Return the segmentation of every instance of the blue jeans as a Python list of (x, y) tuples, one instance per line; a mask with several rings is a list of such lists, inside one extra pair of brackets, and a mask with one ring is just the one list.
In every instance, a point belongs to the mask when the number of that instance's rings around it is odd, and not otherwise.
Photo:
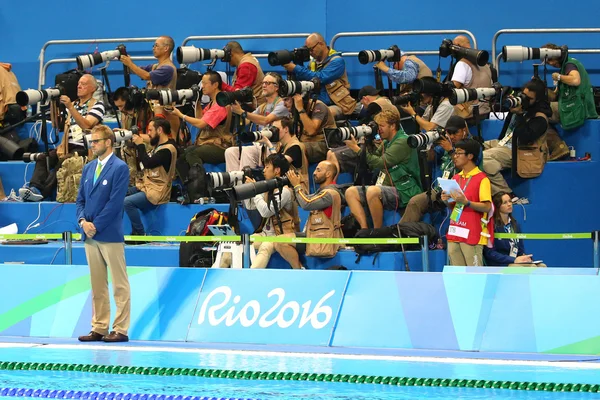
[(124, 209), (130, 219), (132, 226), (132, 235), (145, 235), (145, 230), (141, 218), (140, 211), (147, 211), (155, 209), (157, 206), (149, 202), (146, 196), (146, 194), (135, 187), (129, 187), (127, 193), (124, 203)]

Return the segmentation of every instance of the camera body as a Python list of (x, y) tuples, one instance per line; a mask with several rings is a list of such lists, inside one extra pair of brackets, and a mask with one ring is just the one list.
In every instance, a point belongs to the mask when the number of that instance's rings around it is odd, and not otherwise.
[(111, 60), (112, 59), (118, 59), (122, 55), (127, 55), (126, 48), (124, 44), (120, 44), (116, 49), (99, 53), (95, 53), (86, 55), (78, 56), (76, 59), (77, 65), (79, 70), (84, 70)]
[(253, 89), (250, 87), (247, 87), (231, 92), (220, 91), (216, 96), (216, 101), (219, 106), (224, 107), (233, 104), (237, 101), (241, 103), (250, 103), (253, 101), (254, 97)]
[(484, 50), (479, 50), (467, 48), (456, 45), (453, 44), (452, 40), (448, 39), (444, 39), (441, 44), (439, 48), (439, 55), (445, 58), (449, 56), (453, 57), (457, 60), (466, 59), (472, 63), (480, 66), (484, 66), (488, 63), (489, 59), (489, 53)]
[(349, 127), (343, 127), (326, 131), (328, 146), (340, 146), (344, 144), (344, 141), (349, 140), (353, 137), (357, 140), (363, 137), (367, 140), (372, 140), (379, 131), (379, 127), (377, 123), (371, 120), (368, 124), (364, 125)]
[(432, 96), (437, 96), (446, 97), (450, 96), (455, 88), (454, 84), (450, 81), (446, 82), (438, 82), (433, 79), (418, 79), (413, 82), (413, 92), (417, 94), (426, 94)]
[(319, 79), (315, 77), (309, 81), (301, 81), (285, 80), (281, 82), (278, 93), (282, 97), (290, 97), (296, 94), (302, 94), (303, 96), (308, 93), (318, 93), (321, 89), (321, 84)]
[(16, 101), (20, 106), (24, 106), (31, 105), (38, 103), (47, 104), (51, 100), (59, 98), (61, 95), (66, 94), (66, 89), (60, 84), (53, 88), (43, 89), (42, 90), (30, 89), (18, 92), (16, 95)]
[(136, 86), (131, 86), (127, 89), (129, 89), (128, 100), (127, 98), (126, 104), (132, 109), (137, 109), (141, 107), (146, 103), (146, 99), (147, 89), (145, 88), (139, 88)]
[(209, 60), (214, 61), (219, 59), (224, 62), (231, 62), (231, 51), (227, 47), (223, 49), (217, 49), (197, 48), (194, 46), (179, 46), (176, 51), (176, 55), (177, 59), (180, 64), (190, 64), (195, 62)]
[(293, 62), (296, 64), (302, 64), (310, 60), (310, 53), (309, 49), (305, 46), (302, 47), (293, 49), (294, 50), (280, 50), (268, 53), (268, 61), (269, 65), (274, 66), (282, 66), (289, 63)]
[(268, 138), (272, 142), (279, 142), (279, 130), (276, 126), (272, 126), (263, 129), (259, 131), (252, 131), (246, 132), (248, 131), (241, 132), (238, 136), (239, 141), (242, 143), (248, 143), (257, 142), (264, 137)]
[(530, 98), (523, 93), (513, 94), (514, 95), (507, 96), (505, 100), (503, 100), (502, 107), (508, 109), (515, 108), (521, 106), (523, 110), (527, 110), (530, 106)]
[(198, 85), (194, 85), (188, 89), (173, 90), (167, 89), (150, 89), (146, 91), (146, 98), (149, 100), (158, 100), (161, 105), (169, 105), (174, 103), (178, 105), (183, 105), (190, 101), (197, 99), (200, 95), (201, 91), (200, 87)]
[(541, 60), (557, 58), (563, 60), (568, 56), (568, 47), (565, 45), (559, 49), (537, 48), (518, 46), (503, 46), (502, 51), (502, 60), (505, 62), (521, 62), (525, 60)]
[(395, 105), (400, 105), (404, 106), (410, 103), (414, 105), (415, 105), (419, 104), (420, 100), (420, 95), (418, 92), (412, 91), (408, 93), (407, 93), (397, 96), (391, 96), (390, 101)]
[(360, 63), (365, 64), (382, 61), (396, 62), (400, 61), (401, 57), (401, 52), (397, 45), (392, 45), (389, 49), (379, 50), (363, 50), (359, 52), (358, 57)]
[(444, 133), (444, 128), (438, 128), (433, 130), (429, 131), (423, 133), (421, 132), (408, 136), (407, 142), (408, 146), (412, 148), (416, 148), (428, 146), (432, 144), (441, 137)]

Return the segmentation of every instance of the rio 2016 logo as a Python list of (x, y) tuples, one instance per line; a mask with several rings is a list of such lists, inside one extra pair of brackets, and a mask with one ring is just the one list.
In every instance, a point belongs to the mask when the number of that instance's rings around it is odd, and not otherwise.
[[(245, 303), (241, 308), (237, 308), (241, 300), (240, 295), (235, 295), (232, 301), (232, 289), (227, 286), (220, 286), (209, 293), (202, 304), (198, 319), (198, 325), (204, 324), (205, 320), (212, 326), (217, 326), (224, 322), (227, 327), (238, 323), (244, 327), (252, 327), (258, 320), (258, 327), (267, 328), (276, 324), (281, 328), (289, 328), (299, 320), (297, 327), (301, 328), (309, 323), (315, 329), (321, 329), (329, 323), (333, 314), (332, 308), (323, 304), (335, 294), (335, 290), (328, 291), (311, 309), (312, 301), (308, 300), (301, 305), (295, 301), (289, 301), (284, 304), (286, 291), (282, 288), (275, 288), (268, 293), (267, 298), (275, 296), (277, 300), (269, 309), (262, 313), (261, 304), (256, 300), (251, 300)], [(217, 296), (222, 297), (222, 302), (210, 306), (212, 300)], [(229, 304), (231, 299), (233, 304), (225, 311), (221, 313)]]

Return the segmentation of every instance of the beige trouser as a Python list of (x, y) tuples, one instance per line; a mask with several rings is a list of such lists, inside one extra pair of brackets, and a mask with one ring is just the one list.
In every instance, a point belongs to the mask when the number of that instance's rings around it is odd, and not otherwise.
[(491, 184), (492, 196), (500, 192), (511, 193), (512, 191), (501, 173), (502, 170), (509, 169), (512, 167), (512, 150), (505, 146), (498, 146), (498, 140), (491, 140), (484, 142), (483, 161), (483, 168), (489, 179)]
[(226, 170), (227, 172), (238, 171), (245, 167), (255, 168), (261, 164), (261, 152), (262, 146), (258, 146), (254, 144), (249, 146), (243, 146), (241, 156), (240, 158), (240, 153), (239, 146), (234, 146), (230, 147), (225, 150), (225, 156)]
[(328, 150), (327, 145), (324, 141), (316, 141), (312, 142), (308, 141), (303, 141), (305, 148), (307, 159), (310, 163), (318, 163), (326, 159)]
[(460, 242), (448, 242), (448, 253), (450, 261), (450, 265), (455, 266), (483, 266), (483, 245), (471, 245)]
[(92, 321), (92, 331), (104, 335), (109, 334), (110, 314), (110, 301), (108, 289), (108, 267), (112, 276), (114, 300), (117, 308), (112, 330), (127, 336), (130, 323), (130, 287), (126, 269), (124, 250), (124, 243), (115, 243), (101, 242), (87, 238), (85, 242), (85, 251), (90, 270), (93, 312)]
[[(254, 269), (262, 269), (266, 268), (271, 257), (275, 250), (273, 242), (253, 242), (254, 249), (258, 251), (257, 252), (256, 256), (250, 267)], [(267, 236), (263, 231), (255, 235), (258, 236)]]

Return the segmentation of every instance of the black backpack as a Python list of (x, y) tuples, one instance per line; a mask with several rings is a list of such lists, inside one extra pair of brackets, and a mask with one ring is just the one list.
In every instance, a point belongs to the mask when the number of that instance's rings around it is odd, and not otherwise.
[[(408, 222), (406, 223), (400, 223), (391, 226), (375, 229), (362, 229), (356, 234), (356, 238), (410, 238), (427, 236), (430, 244), (436, 240), (436, 230), (432, 225), (422, 222)], [(382, 252), (403, 251), (401, 244), (362, 244), (354, 246), (355, 252), (360, 255), (368, 255)], [(421, 244), (408, 244), (404, 246), (404, 250), (421, 250)]]
[[(216, 255), (216, 251), (208, 248), (213, 247), (213, 243), (209, 242), (181, 242), (179, 253), (179, 267), (191, 267), (210, 268), (214, 261)], [(186, 231), (186, 236), (213, 236), (207, 225), (223, 225), (228, 223), (228, 218), (226, 213), (220, 212), (213, 208), (209, 208), (195, 214), (191, 220)]]

